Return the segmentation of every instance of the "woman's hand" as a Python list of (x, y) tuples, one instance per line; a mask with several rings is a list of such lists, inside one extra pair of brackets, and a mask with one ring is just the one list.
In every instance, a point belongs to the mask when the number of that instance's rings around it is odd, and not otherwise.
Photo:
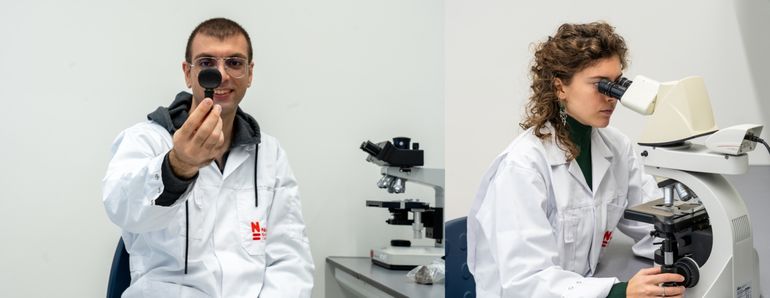
[(661, 284), (665, 282), (680, 282), (684, 281), (684, 277), (682, 275), (671, 273), (661, 273), (661, 267), (655, 267), (641, 270), (629, 280), (626, 292), (626, 296), (630, 298), (645, 297), (684, 297), (685, 288), (683, 286), (663, 287)]

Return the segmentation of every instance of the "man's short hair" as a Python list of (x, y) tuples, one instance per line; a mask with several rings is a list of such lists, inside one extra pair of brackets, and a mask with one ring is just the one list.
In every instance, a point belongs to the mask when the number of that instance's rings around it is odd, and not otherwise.
[(201, 23), (194, 29), (188, 39), (186, 47), (185, 58), (188, 63), (192, 62), (191, 44), (193, 40), (198, 34), (205, 35), (217, 38), (221, 40), (240, 34), (244, 36), (247, 42), (248, 48), (247, 58), (250, 63), (252, 60), (253, 52), (250, 37), (244, 28), (234, 21), (224, 18), (212, 18)]

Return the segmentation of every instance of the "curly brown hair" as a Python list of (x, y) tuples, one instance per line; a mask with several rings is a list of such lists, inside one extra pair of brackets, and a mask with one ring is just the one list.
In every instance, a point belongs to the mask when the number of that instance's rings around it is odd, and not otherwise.
[(555, 35), (536, 45), (534, 58), (531, 68), (532, 83), (530, 87), (532, 92), (527, 105), (525, 119), (519, 124), (524, 130), (534, 126), (534, 134), (543, 141), (551, 137), (551, 132), (545, 129), (546, 123), (550, 122), (555, 132), (558, 147), (564, 151), (568, 162), (578, 156), (579, 150), (570, 138), (568, 129), (562, 122), (559, 115), (559, 100), (557, 96), (555, 82), (558, 77), (564, 85), (569, 85), (572, 78), (576, 73), (594, 64), (599, 60), (615, 56), (619, 57), (623, 69), (627, 66), (626, 56), (628, 51), (624, 39), (614, 32), (614, 27), (604, 22), (593, 22), (586, 24), (564, 24), (559, 27)]

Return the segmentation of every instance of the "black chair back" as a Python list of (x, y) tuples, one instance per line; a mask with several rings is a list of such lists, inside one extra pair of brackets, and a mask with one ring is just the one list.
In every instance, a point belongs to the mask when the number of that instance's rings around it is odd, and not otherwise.
[(467, 233), (466, 216), (449, 221), (445, 224), (446, 238), (445, 252), (446, 256), (446, 264), (445, 297), (472, 298), (476, 297), (475, 290), (475, 281), (467, 266)]
[(121, 236), (116, 248), (109, 277), (106, 298), (120, 298), (122, 294), (129, 286), (131, 281), (129, 265), (129, 255), (125, 248), (124, 243)]

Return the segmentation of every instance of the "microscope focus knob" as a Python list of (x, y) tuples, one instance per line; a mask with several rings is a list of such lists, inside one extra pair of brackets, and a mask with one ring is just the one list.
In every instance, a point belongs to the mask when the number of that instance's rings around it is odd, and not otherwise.
[(680, 283), (679, 284), (687, 288), (691, 288), (697, 285), (699, 278), (699, 268), (696, 262), (692, 258), (688, 257), (683, 257), (675, 262), (674, 266), (677, 271), (675, 272), (685, 277), (684, 282)]

